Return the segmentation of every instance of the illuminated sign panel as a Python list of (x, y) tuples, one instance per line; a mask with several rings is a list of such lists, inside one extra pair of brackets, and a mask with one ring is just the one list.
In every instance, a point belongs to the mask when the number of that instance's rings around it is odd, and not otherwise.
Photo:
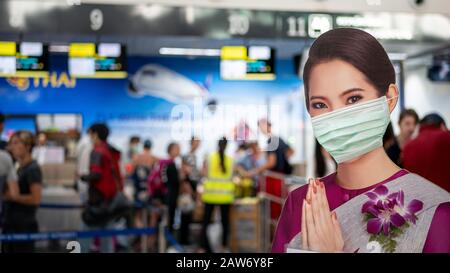
[(0, 77), (47, 77), (49, 69), (49, 59), (48, 46), (37, 42), (23, 42), (19, 43), (13, 42), (8, 42), (0, 42)]
[(68, 63), (69, 67), (69, 74), (74, 77), (81, 78), (126, 78), (127, 76), (125, 61), (126, 57), (125, 51), (125, 47), (116, 43), (101, 43), (97, 44), (91, 43), (72, 43), (69, 47), (69, 59)]
[(275, 80), (274, 55), (274, 50), (266, 46), (251, 46), (247, 47), (243, 46), (224, 46), (221, 51), (221, 59), (220, 68), (221, 78), (225, 80)]

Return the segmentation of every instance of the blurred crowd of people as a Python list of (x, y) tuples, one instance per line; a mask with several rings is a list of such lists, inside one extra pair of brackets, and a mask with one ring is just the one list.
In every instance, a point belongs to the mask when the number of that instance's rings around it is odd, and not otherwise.
[[(83, 206), (81, 217), (83, 225), (80, 230), (97, 230), (151, 227), (159, 231), (158, 227), (162, 223), (181, 245), (194, 247), (192, 251), (200, 252), (229, 251), (230, 215), (230, 207), (236, 198), (255, 197), (259, 189), (259, 181), (266, 170), (282, 174), (292, 174), (292, 167), (288, 159), (294, 152), (280, 137), (272, 134), (270, 121), (262, 118), (259, 122), (259, 128), (266, 138), (268, 147), (273, 144), (273, 149), (261, 148), (257, 141), (239, 142), (237, 151), (228, 153), (227, 149), (229, 140), (224, 137), (217, 141), (217, 148), (199, 161), (198, 149), (202, 143), (200, 139), (194, 136), (190, 139), (188, 152), (181, 154), (180, 143), (172, 142), (168, 144), (166, 157), (157, 157), (152, 153), (153, 144), (151, 139), (144, 139), (140, 136), (130, 136), (128, 151), (123, 153), (109, 143), (109, 129), (106, 124), (98, 123), (91, 125), (79, 141), (76, 148), (76, 178), (75, 186)], [(34, 136), (30, 131), (17, 131), (10, 138), (8, 143), (3, 140), (0, 144), (0, 185), (2, 192), (2, 233), (31, 233), (39, 231), (36, 213), (41, 201), (43, 176), (40, 165), (44, 160), (47, 138), (44, 132)], [(82, 252), (113, 252), (122, 250), (158, 252), (158, 233), (147, 236), (136, 236), (132, 238), (123, 236), (80, 239)], [(208, 233), (208, 227), (216, 217), (214, 213), (216, 206), (220, 212), (220, 222), (222, 226), (222, 238), (219, 246), (211, 246)], [(33, 252), (35, 247), (33, 240), (23, 242), (2, 242), (2, 252)], [(281, 195), (281, 178), (273, 180), (266, 191)], [(192, 233), (192, 225), (195, 221), (201, 228), (196, 239)], [(0, 115), (0, 133), (6, 117)], [(276, 210), (281, 211), (281, 204), (272, 204)]]
[[(181, 153), (180, 143), (172, 142), (167, 145), (167, 156), (161, 158), (154, 155), (152, 140), (136, 136), (130, 137), (128, 153), (122, 153), (108, 142), (109, 128), (105, 123), (92, 124), (77, 144), (76, 155), (77, 170), (75, 187), (84, 206), (81, 214), (84, 230), (136, 227), (141, 228), (147, 227), (156, 228), (162, 223), (167, 225), (168, 230), (182, 246), (194, 246), (193, 252), (229, 251), (230, 208), (236, 197), (255, 197), (260, 189), (260, 181), (263, 176), (266, 181), (264, 191), (281, 197), (283, 178), (264, 175), (268, 170), (282, 176), (292, 174), (293, 166), (288, 162), (294, 151), (281, 137), (272, 134), (272, 124), (266, 119), (261, 119), (257, 125), (266, 138), (267, 147), (261, 147), (257, 141), (239, 142), (235, 153), (226, 153), (229, 140), (224, 137), (217, 141), (216, 150), (209, 153), (202, 161), (198, 154), (202, 141), (194, 136), (190, 139), (188, 151)], [(39, 162), (42, 157), (41, 148), (45, 146), (47, 141), (45, 134), (41, 133), (35, 136), (29, 131), (17, 131), (9, 137), (9, 142), (0, 141), (0, 195), (1, 230), (3, 234), (39, 232), (36, 212), (41, 201), (43, 177)], [(398, 122), (399, 134), (395, 135), (391, 123), (383, 139), (384, 147), (392, 161), (409, 171), (421, 175), (450, 192), (450, 172), (446, 171), (450, 157), (450, 133), (443, 118), (435, 113), (420, 118), (414, 110), (406, 109), (401, 112)], [(134, 251), (158, 251), (157, 233), (149, 236), (123, 237), (124, 236), (81, 239), (82, 251), (88, 252), (96, 248), (101, 252), (114, 252), (122, 248)], [(335, 171), (336, 165), (333, 159), (316, 141), (314, 160), (310, 163), (315, 171), (311, 176), (322, 177)], [(222, 227), (222, 237), (218, 248), (211, 247), (207, 231), (217, 206)], [(1, 242), (2, 252), (34, 252), (34, 241), (18, 242)], [(279, 203), (271, 202), (271, 219), (277, 219), (282, 207)], [(192, 235), (192, 222), (202, 227), (197, 239)], [(6, 117), (0, 114), (0, 134)], [(126, 189), (131, 189), (131, 195)]]

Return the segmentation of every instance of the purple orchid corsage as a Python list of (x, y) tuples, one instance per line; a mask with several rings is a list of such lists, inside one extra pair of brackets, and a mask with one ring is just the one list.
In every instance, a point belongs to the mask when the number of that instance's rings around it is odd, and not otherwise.
[(409, 227), (410, 223), (415, 224), (417, 219), (416, 213), (423, 209), (423, 202), (416, 199), (411, 200), (405, 207), (404, 200), (404, 192), (401, 190), (390, 194), (388, 188), (381, 184), (372, 191), (366, 193), (369, 199), (369, 200), (362, 205), (362, 212), (364, 215), (364, 220), (367, 224), (367, 232), (371, 234), (369, 241), (375, 241), (379, 242), (385, 252), (394, 252), (396, 248), (397, 243), (395, 239), (401, 235)]

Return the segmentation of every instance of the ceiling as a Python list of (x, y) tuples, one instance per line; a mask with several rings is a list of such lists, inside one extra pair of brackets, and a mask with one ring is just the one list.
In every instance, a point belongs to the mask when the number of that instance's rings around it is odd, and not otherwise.
[[(88, 3), (95, 4), (123, 4), (162, 3), (166, 5), (183, 6), (203, 6), (217, 8), (236, 8), (305, 11), (349, 12), (380, 11), (418, 13), (437, 13), (450, 15), (450, 7), (449, 0), (422, 0), (423, 4), (418, 6), (414, 3), (418, 0), (299, 0), (33, 0), (41, 2), (62, 2), (75, 4), (79, 3), (84, 4)], [(88, 36), (82, 36), (46, 34), (22, 34), (21, 39), (31, 41), (39, 41), (51, 43), (67, 43), (76, 40), (81, 42), (86, 41), (121, 42), (128, 45), (128, 55), (137, 55), (154, 56), (159, 54), (159, 48), (164, 47), (205, 48), (219, 49), (224, 45), (267, 45), (276, 49), (278, 58), (291, 58), (302, 51), (313, 41), (302, 39), (240, 39), (236, 38), (230, 39), (217, 39), (198, 37), (179, 36), (175, 37), (161, 36), (107, 36), (103, 35), (100, 37), (92, 35)], [(430, 42), (408, 42), (396, 41), (383, 43), (388, 52), (397, 53), (415, 54), (438, 47), (442, 47), (442, 43)], [(13, 35), (0, 34), (0, 39), (18, 39)]]
[[(363, 12), (370, 11), (379, 12), (383, 11), (392, 12), (425, 13), (437, 13), (450, 15), (450, 6), (447, 0), (58, 0), (61, 1), (81, 1), (81, 3), (123, 4), (132, 4), (153, 3), (178, 6), (198, 6), (220, 8), (229, 8), (234, 9), (239, 8), (263, 10), (309, 11), (346, 12)], [(56, 1), (54, 0), (44, 0), (47, 1)]]

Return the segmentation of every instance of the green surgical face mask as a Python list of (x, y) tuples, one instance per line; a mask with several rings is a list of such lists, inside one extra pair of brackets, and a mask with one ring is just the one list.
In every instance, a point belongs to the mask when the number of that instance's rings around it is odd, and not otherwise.
[(390, 113), (386, 97), (384, 96), (377, 99), (353, 105), (320, 115), (312, 118), (312, 125), (315, 136), (320, 144), (327, 150), (337, 163), (341, 163), (350, 160), (367, 153), (383, 145), (382, 140), (387, 127), (390, 121)]

